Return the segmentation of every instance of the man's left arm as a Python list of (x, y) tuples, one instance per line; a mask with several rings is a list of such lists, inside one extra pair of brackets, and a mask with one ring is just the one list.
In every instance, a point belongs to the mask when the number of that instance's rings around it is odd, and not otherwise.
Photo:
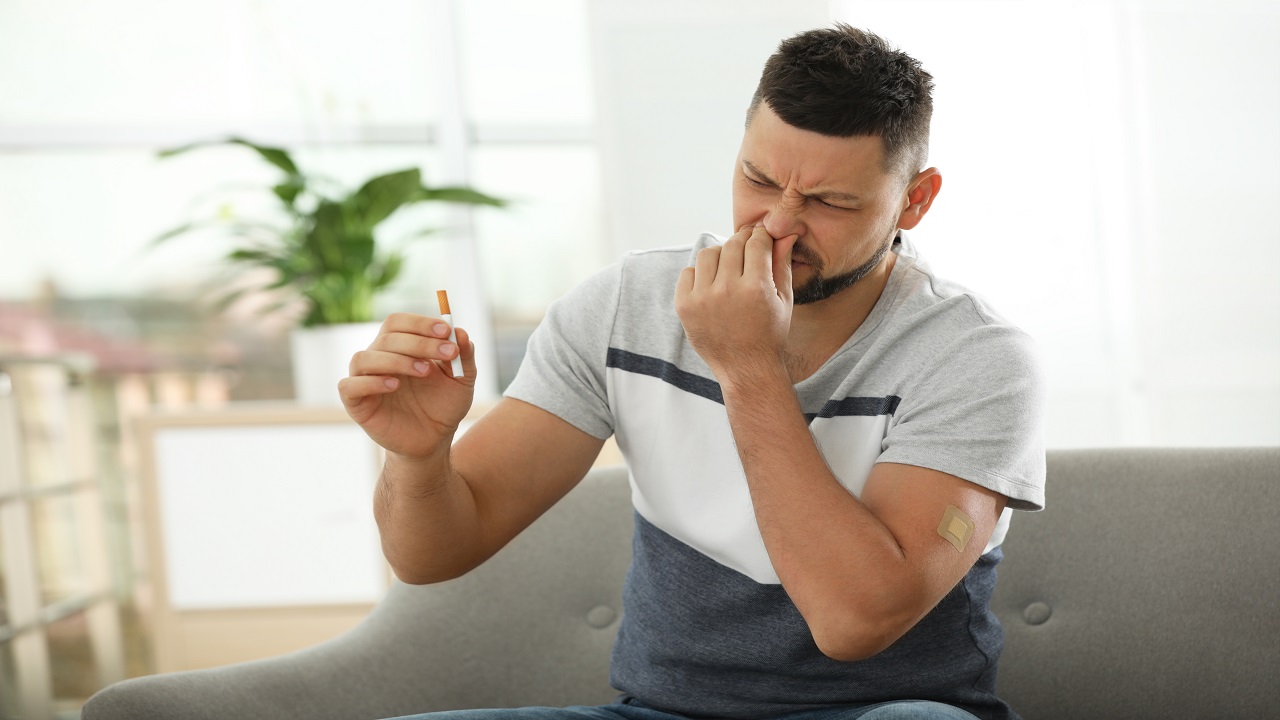
[[(734, 439), (742, 462), (764, 544), (783, 587), (804, 618), (820, 650), (834, 659), (853, 660), (869, 657), (885, 649), (923, 618), (966, 574), (982, 553), (1008, 500), (1005, 496), (943, 472), (905, 464), (877, 463), (858, 498), (841, 485), (827, 465), (808, 427), (783, 359), (792, 306), (790, 252), (795, 236), (774, 241), (761, 227), (742, 229), (722, 246), (704, 249), (677, 282), (676, 307), (690, 342), (719, 379)], [(960, 535), (955, 545), (941, 533), (949, 528)]]
[(913, 627), (964, 577), (982, 553), (1008, 500), (1005, 496), (949, 474), (911, 465), (884, 463), (875, 465), (858, 499), (830, 471), (813, 438), (784, 368), (780, 372), (740, 374), (721, 384), (730, 423), (749, 486), (757, 520), (770, 560), (785, 590), (806, 621), (819, 649), (839, 661), (864, 659), (882, 651)]

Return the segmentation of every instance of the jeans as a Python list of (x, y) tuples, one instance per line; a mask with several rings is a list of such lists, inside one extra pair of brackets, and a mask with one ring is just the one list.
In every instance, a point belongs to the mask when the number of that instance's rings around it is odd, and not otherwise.
[[(406, 716), (392, 720), (668, 720), (687, 720), (683, 717), (647, 707), (632, 698), (625, 698), (614, 704), (599, 706), (575, 706), (563, 708), (535, 707), (512, 709), (489, 709), (446, 711)], [(776, 720), (978, 720), (972, 714), (951, 706), (929, 701), (895, 701), (861, 707), (811, 710), (781, 716)]]

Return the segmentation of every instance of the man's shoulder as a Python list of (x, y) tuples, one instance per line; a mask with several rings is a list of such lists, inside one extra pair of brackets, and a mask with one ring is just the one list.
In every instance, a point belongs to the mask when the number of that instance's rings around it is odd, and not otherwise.
[(724, 242), (712, 233), (702, 233), (693, 243), (655, 248), (630, 250), (624, 253), (611, 267), (601, 272), (611, 276), (623, 299), (623, 305), (649, 297), (671, 299), (681, 271), (692, 263), (699, 250)]
[(940, 276), (925, 263), (911, 257), (903, 268), (903, 274), (889, 313), (879, 333), (882, 349), (901, 357), (903, 368), (920, 365), (937, 370), (959, 364), (986, 364), (997, 358), (1006, 366), (1033, 366), (1039, 363), (1036, 343), (1031, 335), (999, 310), (982, 294), (961, 283)]
[(627, 251), (608, 265), (597, 270), (551, 304), (548, 314), (598, 319), (603, 312), (624, 325), (637, 323), (649, 324), (655, 314), (665, 320), (668, 314), (674, 317), (674, 290), (680, 274), (699, 250), (720, 240), (710, 233), (703, 233), (693, 244)]
[(673, 270), (677, 272), (687, 266), (693, 264), (694, 258), (701, 249), (721, 244), (725, 239), (709, 232), (704, 232), (699, 234), (695, 242), (654, 248), (630, 250), (623, 255), (621, 261), (628, 271), (632, 269), (669, 272)]
[(940, 276), (927, 263), (911, 257), (903, 269), (903, 274), (897, 294), (893, 301), (892, 320), (896, 323), (941, 336), (952, 336), (968, 334), (980, 329), (1001, 329), (1008, 332), (1025, 333), (1017, 324), (1000, 311), (981, 293), (960, 282)]

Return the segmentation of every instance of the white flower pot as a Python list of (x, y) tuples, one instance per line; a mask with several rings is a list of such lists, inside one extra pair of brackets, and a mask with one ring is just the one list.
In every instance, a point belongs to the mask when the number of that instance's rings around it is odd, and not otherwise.
[(299, 404), (313, 406), (342, 406), (337, 387), (338, 381), (349, 375), (349, 363), (356, 352), (367, 349), (376, 337), (382, 323), (372, 322), (320, 326), (309, 328), (296, 328), (291, 331), (290, 340), (295, 398)]

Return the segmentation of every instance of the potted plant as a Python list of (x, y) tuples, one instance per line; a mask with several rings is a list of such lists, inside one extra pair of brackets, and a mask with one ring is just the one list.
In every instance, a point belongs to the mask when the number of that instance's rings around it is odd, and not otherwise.
[(271, 307), (276, 309), (296, 301), (306, 305), (299, 326), (290, 337), (296, 397), (305, 404), (337, 404), (336, 381), (346, 375), (350, 355), (363, 348), (376, 336), (377, 324), (373, 322), (374, 297), (398, 278), (404, 261), (400, 252), (379, 252), (374, 239), (374, 228), (402, 207), (421, 202), (444, 202), (503, 207), (505, 201), (467, 187), (428, 187), (422, 183), (420, 169), (410, 168), (374, 177), (353, 191), (339, 197), (320, 192), (318, 178), (301, 172), (285, 149), (258, 145), (237, 136), (160, 151), (160, 158), (171, 157), (202, 146), (233, 144), (248, 147), (285, 174), (282, 181), (270, 188), (288, 218), (284, 226), (223, 216), (184, 224), (158, 236), (153, 245), (198, 229), (218, 227), (245, 241), (225, 258), (235, 267), (268, 269), (273, 279), (256, 288), (240, 288), (221, 299), (225, 306), (248, 291), (261, 290), (285, 293), (285, 298)]

